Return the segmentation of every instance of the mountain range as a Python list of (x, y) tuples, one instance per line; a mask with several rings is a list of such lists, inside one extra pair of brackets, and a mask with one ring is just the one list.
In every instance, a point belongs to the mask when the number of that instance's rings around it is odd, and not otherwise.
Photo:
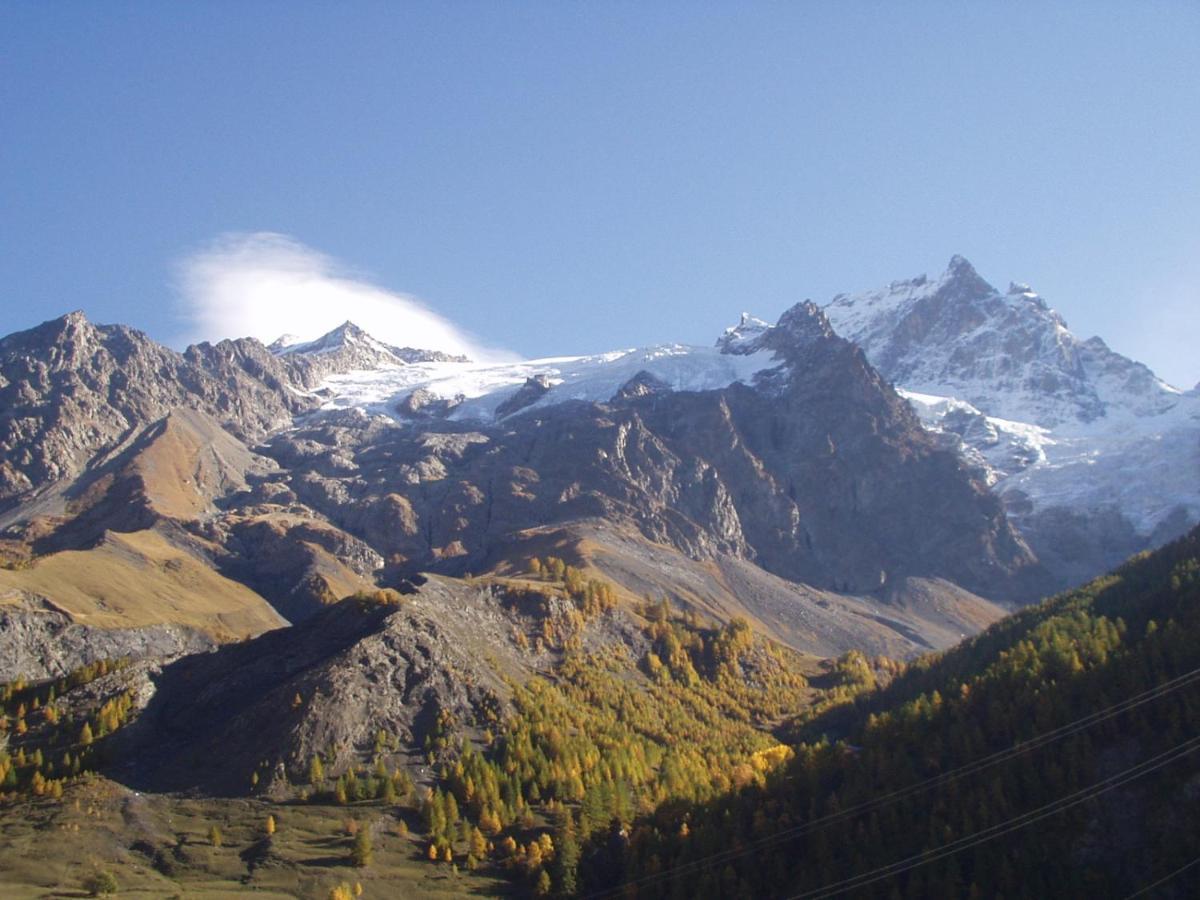
[[(479, 827), (528, 840), (534, 808), (566, 819), (596, 841), (601, 809), (626, 820), (672, 798), (704, 801), (781, 765), (800, 705), (835, 706), (904, 669), (904, 660), (952, 646), (1049, 594), (1099, 576), (1130, 555), (1162, 546), (1200, 522), (1200, 401), (1094, 339), (1082, 340), (1025, 284), (998, 292), (957, 256), (942, 275), (788, 308), (773, 325), (746, 313), (709, 346), (672, 345), (496, 364), (380, 342), (349, 321), (313, 341), (234, 339), (173, 350), (124, 325), (95, 325), (78, 311), (0, 340), (0, 672), (15, 729), (33, 698), (62, 711), (14, 739), (20, 758), (0, 755), (17, 787), (48, 783), (31, 753), (60, 754), (137, 790), (350, 803), (356, 790), (397, 791), (410, 779), (430, 791), (419, 805), (432, 857), (462, 851), (464, 836), (438, 826), (432, 798), (453, 793)], [(666, 720), (706, 748), (663, 751)], [(272, 865), (270, 845), (258, 846), (248, 869)], [(552, 868), (520, 857), (532, 881)], [(84, 749), (101, 729), (103, 755)]]
[[(235, 339), (173, 351), (126, 326), (95, 326), (78, 312), (0, 340), (0, 520), (6, 553), (30, 568), (0, 577), (26, 602), (57, 601), (37, 577), (63, 552), (117, 559), (116, 541), (158, 542), (256, 593), (288, 621), (298, 621), (328, 600), (364, 586), (393, 585), (424, 570), (451, 575), (503, 570), (550, 546), (587, 562), (635, 597), (659, 591), (722, 619), (737, 610), (800, 650), (829, 653), (861, 645), (894, 653), (945, 645), (1019, 603), (1095, 575), (1136, 551), (1161, 544), (1200, 518), (1200, 397), (1173, 388), (1094, 338), (1081, 342), (1042, 299), (1022, 284), (1000, 294), (957, 256), (940, 277), (895, 282), (883, 290), (796, 305), (773, 326), (745, 314), (709, 348), (678, 345), (495, 365), (384, 344), (348, 322), (315, 341)], [(78, 585), (67, 612), (82, 624), (101, 620), (101, 591)], [(133, 605), (110, 624), (205, 624)]]
[(1200, 441), (1200, 396), (1168, 385), (1144, 365), (1112, 351), (1099, 336), (1081, 340), (1069, 330), (1064, 319), (1027, 285), (1013, 283), (1003, 295), (982, 279), (965, 259), (954, 257), (943, 276), (895, 282), (882, 291), (837, 296), (824, 308), (838, 332), (861, 346), (877, 369), (902, 390), (929, 429), (945, 435), (1003, 499), (1009, 516), (1062, 587), (1079, 582), (1113, 566), (1131, 554), (1179, 535), (1200, 516)]

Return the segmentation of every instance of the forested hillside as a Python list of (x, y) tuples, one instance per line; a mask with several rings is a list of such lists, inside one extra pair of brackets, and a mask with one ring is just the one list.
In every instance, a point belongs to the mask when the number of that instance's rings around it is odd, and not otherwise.
[[(507, 711), (493, 705), (478, 715), (446, 699), (425, 727), (420, 761), (396, 753), (396, 736), (381, 728), (370, 746), (342, 745), (280, 764), (294, 729), (260, 728), (278, 747), (247, 776), (253, 807), (214, 799), (188, 811), (193, 831), (219, 826), (242, 836), (228, 852), (209, 836), (209, 854), (145, 875), (133, 850), (109, 848), (123, 883), (229, 885), (240, 870), (251, 884), (306, 884), (307, 897), (326, 889), (316, 852), (330, 823), (354, 837), (346, 815), (370, 819), (377, 863), (344, 862), (377, 886), (418, 883), (438, 893), (497, 888), (497, 879), (534, 896), (727, 897), (1023, 897), (1066, 896), (1125, 897), (1156, 882), (1162, 896), (1186, 896), (1200, 850), (1200, 542), (1199, 530), (1082, 588), (1017, 613), (952, 650), (904, 664), (851, 652), (822, 664), (755, 636), (744, 621), (715, 624), (656, 600), (622, 613), (610, 587), (555, 559), (534, 562), (532, 575), (495, 594), (511, 613), (516, 644), (550, 664), (531, 677), (509, 683)], [(80, 773), (121, 770), (126, 722), (162, 726), (161, 715), (140, 716), (141, 666), (105, 662), (50, 683), (5, 685), (0, 782), (13, 805), (58, 818), (96, 791), (113, 793), (96, 808), (116, 817), (140, 796)], [(283, 719), (308, 721), (317, 709), (313, 689), (289, 681), (269, 694), (284, 702)], [(269, 816), (289, 837), (264, 844), (275, 868), (255, 863), (252, 820)], [(393, 604), (363, 606), (394, 630), (420, 606), (397, 597)], [(369, 654), (375, 619), (365, 620), (348, 665)], [(269, 634), (244, 648), (271, 665)], [(155, 815), (184, 815), (184, 807), (164, 794)], [(354, 624), (361, 601), (349, 601), (335, 618)], [(88, 825), (87, 846), (99, 846), (104, 831)]]
[[(666, 599), (621, 605), (612, 586), (550, 556), (519, 578), (466, 583), (434, 578), (416, 594), (359, 594), (290, 629), (155, 667), (125, 660), (97, 663), (57, 680), (0, 684), (0, 810), (38, 810), (38, 828), (79, 826), (62, 820), (82, 805), (90, 818), (58, 884), (82, 883), (102, 859), (118, 882), (156, 891), (184, 885), (227, 890), (278, 889), (324, 900), (326, 887), (347, 868), (370, 888), (412, 896), (502, 889), (522, 895), (575, 895), (582, 843), (615, 820), (629, 822), (671, 803), (699, 803), (764, 779), (793, 755), (774, 732), (817, 698), (843, 696), (845, 675), (832, 662), (804, 656), (755, 634), (744, 618), (720, 624), (672, 607)], [(39, 878), (35, 848), (0, 833), (0, 886)], [(374, 842), (374, 862), (328, 850), (358, 836), (359, 822)], [(166, 825), (155, 826), (148, 811), (135, 828), (114, 824), (129, 806), (148, 803)], [(193, 824), (171, 837), (170, 820), (187, 815)], [(194, 808), (180, 801), (183, 795), (204, 800)]]
[(1200, 577), (1200, 529), (1158, 551), (1134, 558), (1112, 574), (1014, 615), (949, 652), (920, 659), (886, 687), (824, 710), (797, 724), (800, 740), (790, 765), (709, 803), (669, 806), (628, 826), (617, 823), (592, 834), (579, 863), (582, 894), (648, 897), (825, 897), (843, 893), (864, 897), (1124, 897), (1174, 874), (1156, 888), (1159, 896), (1191, 896), (1200, 848)]

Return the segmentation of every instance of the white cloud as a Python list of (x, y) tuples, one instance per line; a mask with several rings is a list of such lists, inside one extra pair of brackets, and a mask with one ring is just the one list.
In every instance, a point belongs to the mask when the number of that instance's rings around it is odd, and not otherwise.
[(181, 262), (179, 284), (183, 316), (188, 324), (188, 342), (252, 336), (268, 344), (286, 333), (304, 340), (312, 340), (349, 320), (380, 340), (396, 345), (464, 354), (477, 361), (511, 359), (513, 355), (487, 347), (413, 297), (388, 291), (352, 275), (337, 261), (285, 235), (268, 232), (225, 235)]

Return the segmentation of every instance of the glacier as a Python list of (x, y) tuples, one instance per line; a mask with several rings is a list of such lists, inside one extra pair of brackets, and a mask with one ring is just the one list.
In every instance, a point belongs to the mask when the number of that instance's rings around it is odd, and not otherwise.
[[(940, 277), (919, 276), (858, 294), (839, 294), (819, 309), (835, 332), (858, 345), (873, 365), (911, 405), (925, 427), (955, 451), (1002, 500), (1011, 520), (1041, 552), (1053, 553), (1063, 570), (1096, 571), (1119, 562), (1128, 553), (1160, 544), (1200, 520), (1200, 391), (1182, 391), (1157, 377), (1147, 366), (1114, 352), (1098, 336), (1082, 341), (1052, 307), (1025, 283), (1012, 283), (1004, 293), (987, 283), (962, 256), (954, 256)], [(519, 413), (570, 401), (605, 402), (637, 379), (674, 391), (703, 391), (752, 382), (782, 364), (769, 336), (780, 328), (745, 313), (710, 346), (667, 344), (595, 354), (488, 364), (382, 344), (349, 324), (308, 344), (282, 339), (270, 348), (278, 355), (340, 356), (314, 390), (322, 414), (353, 409), (400, 424), (437, 419), (463, 423), (494, 423)]]
[(1117, 514), (1135, 534), (1131, 541), (1147, 546), (1158, 544), (1200, 520), (1200, 397), (1167, 384), (1144, 365), (1112, 351), (1098, 336), (1082, 341), (1069, 328), (1065, 320), (1026, 284), (1013, 283), (1004, 294), (985, 282), (965, 259), (956, 255), (938, 279), (920, 276), (876, 290), (835, 296), (823, 309), (837, 333), (860, 345), (871, 362), (898, 387), (928, 427), (956, 445), (1006, 503), (1011, 518), (1026, 531), (1038, 529), (1037, 519), (1057, 510), (1086, 518)]

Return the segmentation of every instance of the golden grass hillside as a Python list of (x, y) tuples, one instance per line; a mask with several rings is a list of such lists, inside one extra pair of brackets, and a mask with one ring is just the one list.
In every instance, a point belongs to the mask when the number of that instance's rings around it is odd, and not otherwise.
[(221, 640), (238, 639), (288, 624), (261, 596), (243, 585), (222, 576), (203, 561), (172, 545), (160, 533), (148, 530), (134, 533), (108, 533), (94, 549), (61, 551), (38, 559), (28, 569), (0, 570), (0, 602), (17, 602), (26, 594), (41, 595), (81, 624), (111, 628), (173, 623), (198, 628)]

